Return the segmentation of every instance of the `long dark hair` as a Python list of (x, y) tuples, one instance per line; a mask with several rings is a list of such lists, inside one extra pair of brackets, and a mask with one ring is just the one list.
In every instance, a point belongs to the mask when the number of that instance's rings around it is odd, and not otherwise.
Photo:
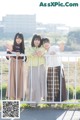
[(23, 41), (20, 43), (20, 53), (24, 53), (23, 54), (25, 53), (24, 49), (25, 51), (24, 44), (24, 37), (22, 33), (16, 33), (15, 37), (14, 37), (13, 50), (14, 51), (16, 51), (16, 46), (15, 48), (16, 44), (17, 46), (16, 39), (19, 38)]
[(39, 46), (37, 47), (41, 47), (42, 43), (41, 36), (36, 34), (35, 34), (32, 39), (31, 44), (32, 47), (35, 47), (34, 42), (34, 40), (38, 39), (40, 42)]

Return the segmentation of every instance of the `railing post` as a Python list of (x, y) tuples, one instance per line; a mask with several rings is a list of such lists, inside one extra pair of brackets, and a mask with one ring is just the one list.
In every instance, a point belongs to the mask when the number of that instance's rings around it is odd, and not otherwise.
[(1, 58), (1, 101), (2, 99), (2, 56)]
[(77, 68), (76, 64), (77, 58), (75, 58), (75, 68), (74, 73), (75, 71), (74, 78), (74, 90), (75, 88), (74, 92), (75, 90), (74, 94), (74, 98), (76, 101), (76, 86), (77, 74)]
[(31, 87), (30, 90), (31, 88), (30, 93), (30, 101), (32, 101), (32, 61), (30, 61), (31, 63), (30, 70), (31, 68), (30, 72), (31, 70), (31, 79), (30, 83)]
[(11, 71), (10, 66), (10, 55), (9, 57), (9, 66), (8, 71), (9, 69), (8, 79), (9, 77), (8, 82), (8, 86), (9, 84), (8, 89), (8, 99), (11, 99), (9, 98), (10, 96), (10, 69)]

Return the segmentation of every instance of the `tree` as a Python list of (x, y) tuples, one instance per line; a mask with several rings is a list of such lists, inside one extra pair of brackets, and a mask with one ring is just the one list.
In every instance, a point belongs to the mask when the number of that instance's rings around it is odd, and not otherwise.
[(74, 43), (80, 44), (80, 30), (76, 30), (78, 31), (73, 31), (69, 32), (67, 37), (68, 39), (67, 44), (71, 44), (70, 45), (73, 43), (76, 44)]

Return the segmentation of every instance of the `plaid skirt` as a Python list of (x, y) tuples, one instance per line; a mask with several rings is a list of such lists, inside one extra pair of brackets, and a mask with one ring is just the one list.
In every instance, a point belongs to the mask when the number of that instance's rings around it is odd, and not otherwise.
[[(60, 94), (61, 96), (61, 100), (63, 100), (61, 101), (66, 100), (66, 90), (65, 79), (61, 74), (61, 67), (59, 66), (54, 68), (52, 67), (48, 67), (47, 80), (47, 100), (50, 101), (60, 101)], [(61, 89), (61, 94), (60, 92)]]

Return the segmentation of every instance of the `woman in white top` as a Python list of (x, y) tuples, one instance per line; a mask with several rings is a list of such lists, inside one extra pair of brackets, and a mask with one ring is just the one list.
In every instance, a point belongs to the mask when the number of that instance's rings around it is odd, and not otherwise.
[(62, 74), (63, 72), (62, 68), (62, 64), (60, 54), (60, 47), (58, 46), (52, 46), (51, 47), (50, 42), (48, 38), (44, 38), (42, 39), (43, 43), (43, 47), (47, 50), (46, 57), (46, 63), (48, 68), (47, 71), (47, 100), (50, 101), (58, 101), (62, 100), (60, 101), (66, 100), (66, 90), (65, 81), (64, 74)]

